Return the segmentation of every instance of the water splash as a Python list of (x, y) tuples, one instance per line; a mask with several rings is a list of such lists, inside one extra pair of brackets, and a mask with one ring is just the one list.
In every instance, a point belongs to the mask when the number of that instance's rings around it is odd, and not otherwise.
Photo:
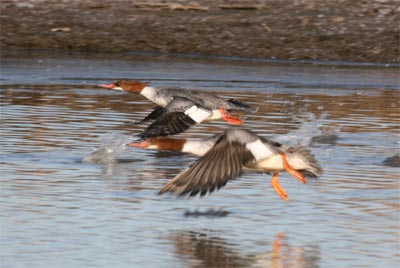
[(283, 135), (276, 137), (276, 140), (282, 143), (293, 146), (300, 145), (307, 146), (314, 143), (335, 144), (338, 137), (339, 127), (335, 126), (325, 125), (324, 122), (326, 120), (328, 113), (324, 112), (319, 118), (316, 118), (315, 114), (311, 113), (306, 113), (301, 116), (297, 116), (293, 119), (301, 122), (300, 128)]
[(131, 136), (126, 135), (117, 133), (112, 133), (110, 134), (105, 134), (100, 137), (100, 146), (85, 156), (82, 161), (89, 163), (98, 163), (110, 165), (110, 164), (114, 164), (117, 158), (124, 155), (126, 152), (127, 147), (126, 144), (132, 142), (135, 138)]

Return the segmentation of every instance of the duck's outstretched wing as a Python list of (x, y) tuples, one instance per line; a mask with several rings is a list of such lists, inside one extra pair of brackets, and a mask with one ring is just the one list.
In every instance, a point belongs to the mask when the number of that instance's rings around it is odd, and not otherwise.
[(160, 106), (156, 106), (151, 113), (150, 113), (143, 119), (137, 122), (134, 122), (135, 126), (136, 125), (149, 121), (154, 120), (160, 117), (164, 112), (164, 108), (163, 108)]
[(159, 192), (160, 195), (166, 192), (171, 192), (177, 195), (188, 195), (193, 196), (199, 193), (202, 196), (215, 190), (225, 185), (230, 180), (234, 179), (240, 175), (244, 165), (248, 162), (254, 160), (254, 157), (251, 151), (247, 148), (245, 144), (237, 141), (229, 141), (225, 134), (223, 135), (209, 151), (190, 166), (165, 185)]
[(153, 123), (147, 127), (147, 129), (142, 133), (138, 136), (144, 139), (160, 136), (165, 136), (177, 134), (185, 131), (194, 125), (202, 122), (212, 114), (212, 111), (206, 109), (200, 105), (195, 103), (187, 98), (181, 97), (175, 97), (158, 115)]

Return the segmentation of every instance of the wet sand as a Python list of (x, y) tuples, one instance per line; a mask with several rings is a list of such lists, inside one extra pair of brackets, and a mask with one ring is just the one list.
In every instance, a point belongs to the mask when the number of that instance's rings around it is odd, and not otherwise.
[(2, 0), (1, 4), (1, 49), (11, 48), (24, 49), (50, 49), (74, 51), (105, 52), (124, 52), (129, 51), (150, 52), (185, 53), (218, 56), (232, 56), (289, 60), (319, 60), (394, 63), (400, 63), (399, 48), (399, 20), (400, 8), (396, 0), (355, 1), (351, 0), (325, 1), (304, 0), (246, 1), (211, 0), (201, 1), (125, 1), (121, 0), (89, 1), (70, 0), (66, 1), (34, 0)]

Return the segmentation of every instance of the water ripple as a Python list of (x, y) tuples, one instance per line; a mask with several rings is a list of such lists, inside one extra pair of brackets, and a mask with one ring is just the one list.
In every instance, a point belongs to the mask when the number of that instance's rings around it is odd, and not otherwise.
[[(41, 64), (51, 69), (53, 58), (40, 63), (33, 59), (26, 64), (33, 67), (17, 72), (20, 61), (6, 60), (5, 74), (8, 78), (2, 81), (0, 94), (1, 106), (1, 184), (2, 262), (4, 266), (23, 267), (124, 267), (128, 264), (137, 267), (208, 267), (373, 267), (378, 263), (382, 267), (396, 267), (400, 259), (394, 249), (398, 246), (399, 178), (400, 168), (384, 165), (384, 161), (399, 152), (399, 97), (392, 69), (334, 68), (297, 65), (293, 67), (260, 65), (256, 63), (233, 66), (219, 62), (213, 64), (176, 62), (172, 69), (161, 60), (154, 62), (135, 62), (86, 59), (78, 66), (70, 59), (60, 62), (64, 68), (62, 74), (58, 68), (51, 78), (48, 74), (40, 77)], [(145, 127), (128, 124), (143, 118), (154, 106), (137, 95), (98, 89), (95, 84), (118, 78), (129, 77), (150, 81), (157, 85), (199, 87), (229, 98), (233, 97), (259, 106), (258, 113), (244, 116), (247, 127), (265, 136), (285, 143), (307, 145), (324, 168), (323, 177), (303, 185), (285, 173), (280, 175), (281, 183), (289, 195), (289, 202), (283, 202), (270, 187), (271, 174), (246, 173), (206, 198), (182, 198), (155, 195), (162, 185), (194, 161), (195, 157), (182, 154), (127, 148), (122, 146)], [(225, 121), (196, 126), (180, 136), (189, 138), (201, 138), (226, 128)], [(81, 69), (88, 64), (98, 67), (97, 72)], [(214, 217), (201, 217), (210, 212)]]

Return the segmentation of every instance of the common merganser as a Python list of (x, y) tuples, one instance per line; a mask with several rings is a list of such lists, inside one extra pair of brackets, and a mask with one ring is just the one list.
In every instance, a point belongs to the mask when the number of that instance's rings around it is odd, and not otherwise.
[(152, 87), (145, 83), (132, 80), (120, 80), (114, 83), (98, 85), (101, 87), (116, 90), (139, 93), (151, 101), (157, 104), (154, 110), (140, 122), (154, 120), (143, 133), (138, 136), (144, 139), (152, 137), (174, 135), (185, 131), (193, 125), (206, 121), (221, 119), (233, 124), (242, 124), (242, 120), (237, 117), (230, 115), (228, 111), (237, 110), (235, 111), (255, 112), (257, 109), (234, 99), (225, 100), (212, 94), (196, 90), (190, 90), (179, 88), (160, 88)]
[(277, 194), (284, 200), (288, 200), (288, 196), (279, 183), (278, 178), (278, 173), (282, 171), (286, 171), (302, 183), (306, 183), (305, 177), (314, 178), (318, 178), (322, 173), (322, 169), (312, 154), (303, 146), (289, 147), (268, 139), (263, 138), (248, 130), (240, 128), (230, 128), (222, 133), (202, 140), (194, 140), (160, 137), (145, 140), (128, 144), (130, 146), (142, 148), (179, 151), (194, 154), (200, 156), (200, 158), (170, 181), (160, 190), (159, 194), (167, 192), (172, 192), (178, 195), (188, 195), (192, 196), (199, 193), (202, 196), (209, 192), (210, 193), (223, 186), (230, 180), (234, 179), (239, 176), (244, 168), (260, 172), (274, 173), (270, 184)]

